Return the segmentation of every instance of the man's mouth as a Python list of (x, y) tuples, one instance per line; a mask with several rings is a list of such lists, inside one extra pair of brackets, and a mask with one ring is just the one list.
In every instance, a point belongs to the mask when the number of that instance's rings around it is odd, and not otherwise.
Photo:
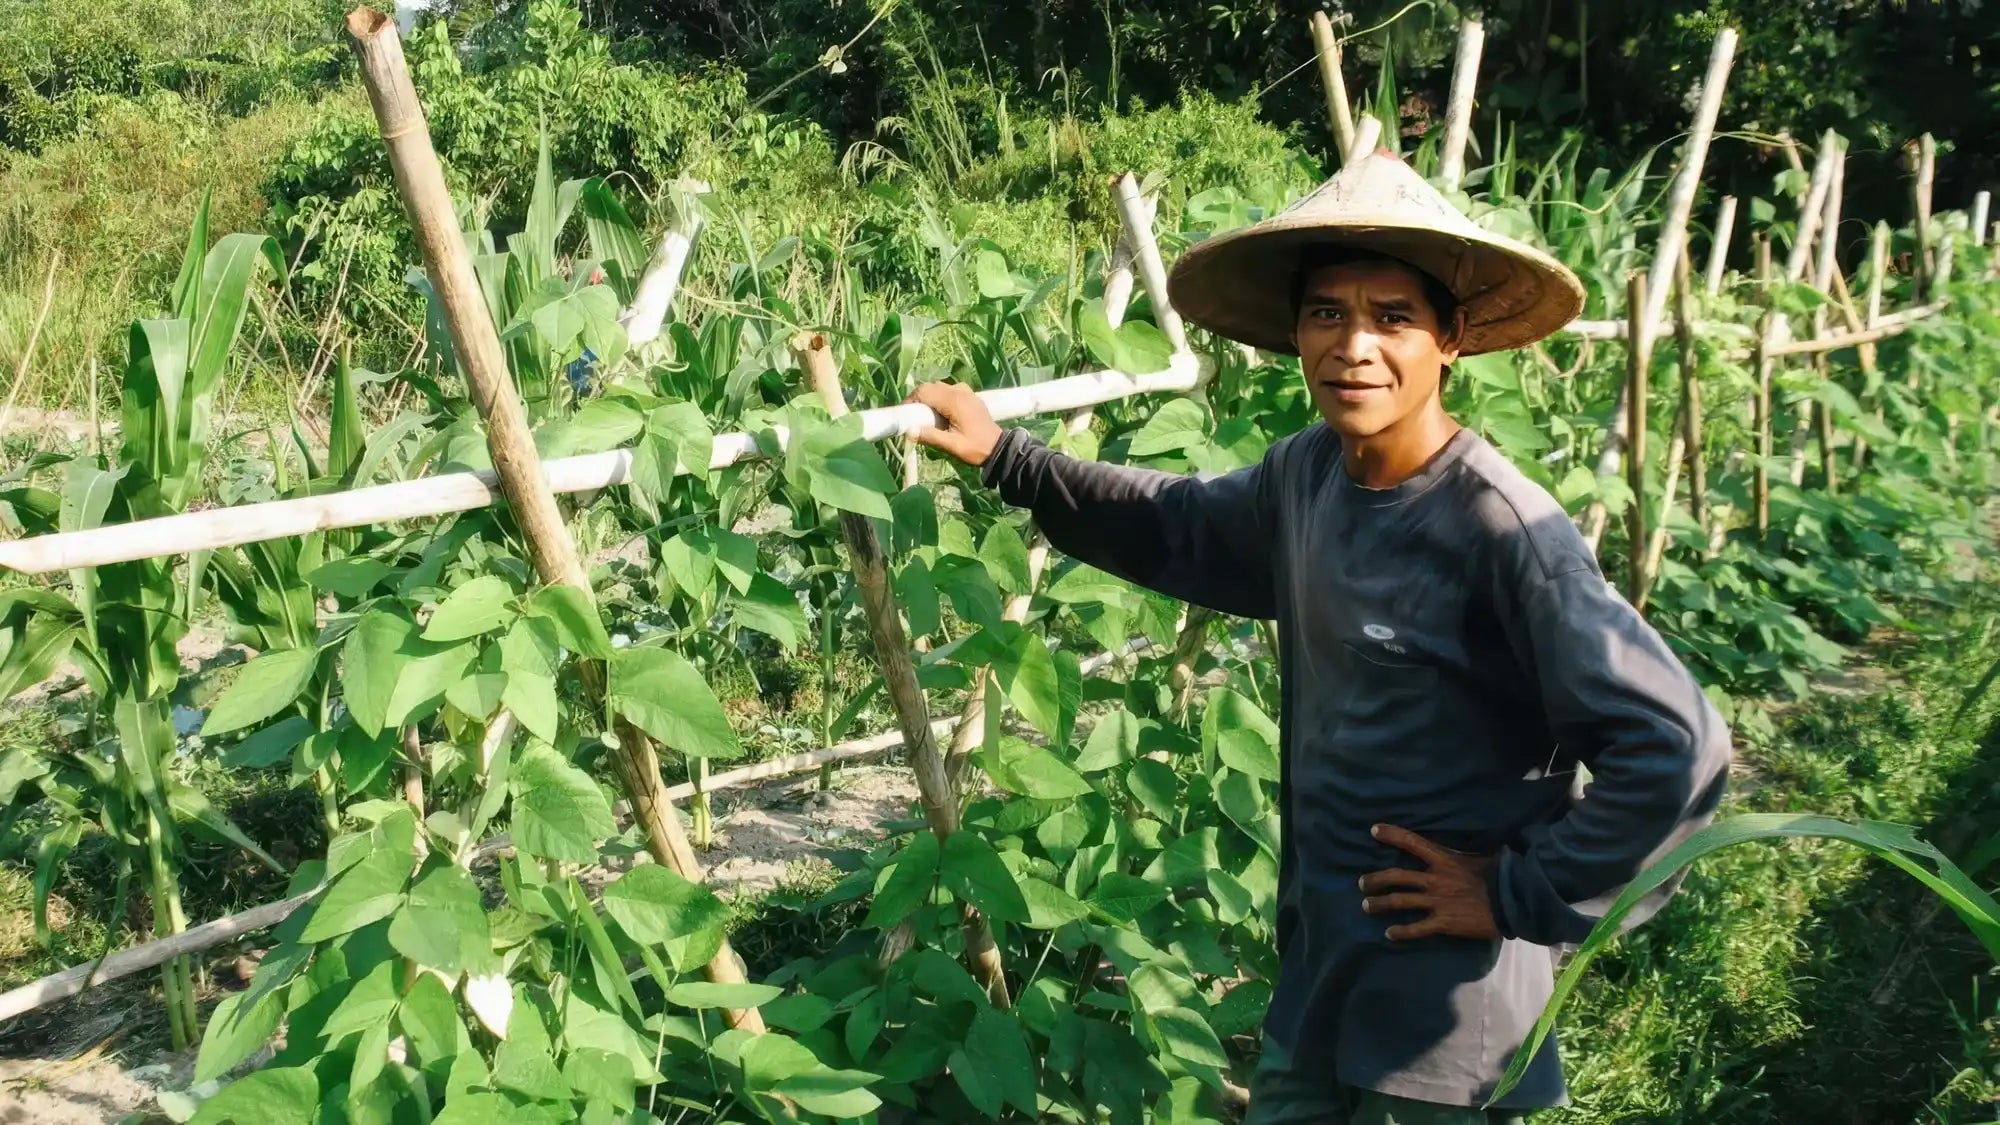
[(1375, 392), (1385, 392), (1390, 389), (1388, 384), (1349, 379), (1322, 379), (1319, 384), (1331, 393), (1339, 400), (1345, 402), (1362, 402)]

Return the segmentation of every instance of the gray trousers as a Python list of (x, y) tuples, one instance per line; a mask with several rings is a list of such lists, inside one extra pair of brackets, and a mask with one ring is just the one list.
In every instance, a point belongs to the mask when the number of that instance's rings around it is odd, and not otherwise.
[(1483, 1111), (1478, 1108), (1442, 1105), (1388, 1095), (1345, 1085), (1332, 1078), (1328, 1067), (1295, 1069), (1283, 1049), (1267, 1041), (1252, 1080), (1250, 1107), (1242, 1125), (1519, 1125), (1525, 1119), (1508, 1111)]

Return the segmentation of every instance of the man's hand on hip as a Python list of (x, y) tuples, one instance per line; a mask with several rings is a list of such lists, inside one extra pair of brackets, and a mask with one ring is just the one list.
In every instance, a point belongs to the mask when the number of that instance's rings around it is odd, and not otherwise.
[(1372, 829), (1373, 838), (1406, 851), (1428, 865), (1425, 870), (1394, 868), (1363, 875), (1359, 886), (1366, 896), (1361, 907), (1370, 914), (1419, 910), (1427, 915), (1414, 922), (1388, 927), (1385, 933), (1392, 942), (1437, 935), (1489, 940), (1500, 938), (1493, 914), (1486, 877), (1499, 860), (1493, 856), (1471, 855), (1443, 847), (1411, 831), (1384, 823)]
[(984, 465), (1002, 436), (1002, 430), (994, 421), (984, 402), (969, 388), (953, 382), (928, 382), (919, 385), (906, 401), (926, 406), (938, 415), (940, 425), (920, 431), (913, 436), (920, 444), (938, 449), (965, 464), (976, 467)]

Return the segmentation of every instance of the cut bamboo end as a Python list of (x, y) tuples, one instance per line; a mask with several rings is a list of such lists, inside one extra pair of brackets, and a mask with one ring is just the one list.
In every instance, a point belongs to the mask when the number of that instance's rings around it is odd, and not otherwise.
[(1479, 20), (1467, 19), (1461, 25), (1448, 103), (1446, 126), (1440, 152), (1439, 176), (1446, 189), (1455, 190), (1461, 185), (1465, 169), (1464, 160), (1469, 135), (1477, 78), (1484, 38), (1483, 26)]

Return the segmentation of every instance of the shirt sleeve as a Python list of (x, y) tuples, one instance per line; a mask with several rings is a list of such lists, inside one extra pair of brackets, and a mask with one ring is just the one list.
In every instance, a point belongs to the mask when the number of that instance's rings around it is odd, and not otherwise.
[(1220, 476), (1183, 475), (1079, 459), (1051, 450), (1024, 429), (1008, 429), (983, 467), (982, 478), (1008, 503), (1028, 509), (1052, 545), (1068, 555), (1156, 592), (1235, 616), (1272, 619), (1277, 614), (1273, 560), (1276, 530), (1273, 461), (1279, 444), (1260, 463)]
[[(1726, 723), (1658, 633), (1606, 583), (1596, 567), (1580, 563), (1534, 586), (1507, 621), (1510, 642), (1538, 681), (1541, 699), (1560, 754), (1587, 764), (1592, 781), (1579, 801), (1553, 823), (1533, 827), (1503, 852), (1492, 877), (1495, 921), (1502, 935), (1545, 945), (1580, 943), (1630, 880), (1712, 819), (1727, 781), (1731, 752)], [(1678, 875), (1638, 903), (1621, 928), (1633, 928), (1655, 914), (1680, 885)]]

